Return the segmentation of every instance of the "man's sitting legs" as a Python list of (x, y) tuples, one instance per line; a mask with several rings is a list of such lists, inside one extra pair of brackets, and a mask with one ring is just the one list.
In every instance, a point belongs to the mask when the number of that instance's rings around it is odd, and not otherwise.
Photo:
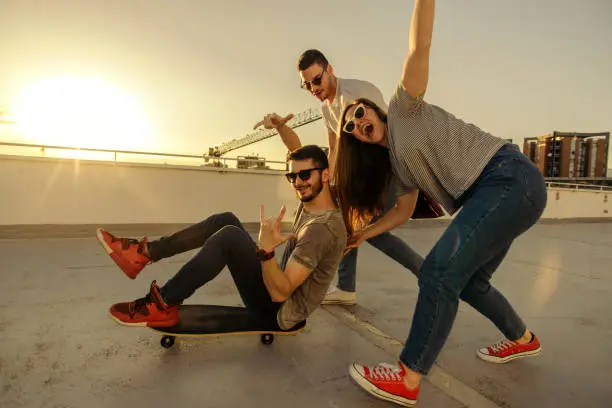
[[(212, 234), (208, 234), (210, 225), (204, 225), (208, 221), (216, 221), (215, 225), (220, 226), (219, 219), (211, 220), (212, 217), (197, 225), (201, 227), (198, 234), (195, 228), (190, 231), (192, 235), (189, 241), (195, 244), (198, 238), (207, 235), (200, 251), (188, 262), (160, 289), (153, 282), (149, 295), (132, 302), (119, 303), (112, 306), (110, 312), (112, 317), (121, 324), (133, 326), (146, 325), (161, 327), (174, 326), (178, 321), (178, 306), (199, 288), (216, 277), (224, 267), (228, 266), (245, 306), (257, 314), (274, 319), (281, 304), (272, 301), (263, 281), (260, 262), (257, 258), (255, 243), (243, 227), (233, 222), (227, 223)], [(165, 243), (170, 245), (166, 250), (170, 253), (179, 246), (177, 242), (184, 244), (182, 239), (190, 236), (186, 233), (182, 236), (178, 233), (165, 239)], [(226, 215), (220, 220), (229, 221), (238, 221), (234, 216), (230, 217)], [(183, 245), (183, 249), (189, 246)]]
[(150, 263), (201, 247), (210, 236), (225, 226), (232, 225), (244, 230), (243, 226), (236, 216), (230, 212), (212, 215), (203, 221), (171, 235), (162, 237), (158, 240), (150, 241), (147, 236), (140, 239), (118, 237), (101, 228), (97, 229), (97, 239), (111, 258), (129, 278), (135, 279), (145, 266)]

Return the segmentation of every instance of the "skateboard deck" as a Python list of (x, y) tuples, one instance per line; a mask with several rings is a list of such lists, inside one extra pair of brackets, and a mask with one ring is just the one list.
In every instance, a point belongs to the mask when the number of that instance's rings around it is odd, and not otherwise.
[(302, 322), (289, 330), (281, 330), (272, 322), (263, 320), (243, 307), (211, 305), (182, 305), (179, 309), (179, 323), (171, 327), (149, 327), (153, 330), (163, 334), (160, 344), (165, 348), (173, 347), (176, 337), (203, 337), (228, 335), (261, 334), (261, 342), (266, 345), (272, 344), (275, 334), (284, 335), (296, 334), (304, 329), (306, 322)]

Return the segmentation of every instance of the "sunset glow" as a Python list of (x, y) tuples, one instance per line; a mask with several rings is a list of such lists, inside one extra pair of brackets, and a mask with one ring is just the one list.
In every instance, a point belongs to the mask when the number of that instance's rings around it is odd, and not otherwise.
[(76, 77), (71, 76), (44, 79), (33, 83), (22, 90), (13, 108), (18, 130), (26, 140), (35, 143), (76, 147), (91, 147), (109, 149), (131, 149), (144, 147), (152, 141), (153, 133), (145, 114), (135, 99), (127, 93), (107, 82), (94, 78)]

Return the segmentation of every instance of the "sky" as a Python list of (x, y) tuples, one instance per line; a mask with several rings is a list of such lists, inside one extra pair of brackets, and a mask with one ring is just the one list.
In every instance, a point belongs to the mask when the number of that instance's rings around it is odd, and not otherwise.
[[(128, 0), (80, 1), (6, 0), (0, 1), (0, 111), (24, 111), (23, 106), (45, 110), (56, 116), (74, 115), (73, 133), (28, 137), (1, 125), (0, 139), (51, 144), (73, 144), (90, 147), (201, 154), (211, 146), (246, 135), (267, 112), (294, 113), (321, 106), (317, 100), (300, 88), (296, 60), (306, 48), (322, 49), (340, 77), (365, 79), (377, 85), (388, 100), (398, 82), (406, 54), (413, 1), (387, 0), (280, 1)], [(594, 132), (612, 131), (612, 4), (607, 0), (558, 1), (548, 0), (493, 1), (489, 0), (438, 0), (436, 6), (427, 100), (495, 135), (523, 144), (521, 139), (559, 131)], [(227, 154), (231, 156), (256, 153), (273, 160), (283, 160), (285, 150), (278, 136)], [(327, 135), (321, 120), (296, 130), (304, 142), (325, 145)]]

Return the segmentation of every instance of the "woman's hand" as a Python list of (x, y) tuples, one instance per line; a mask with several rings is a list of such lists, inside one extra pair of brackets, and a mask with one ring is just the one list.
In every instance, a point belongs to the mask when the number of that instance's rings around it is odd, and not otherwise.
[(353, 249), (360, 245), (367, 239), (364, 233), (360, 231), (354, 233), (348, 238), (346, 248), (344, 254), (345, 255)]

